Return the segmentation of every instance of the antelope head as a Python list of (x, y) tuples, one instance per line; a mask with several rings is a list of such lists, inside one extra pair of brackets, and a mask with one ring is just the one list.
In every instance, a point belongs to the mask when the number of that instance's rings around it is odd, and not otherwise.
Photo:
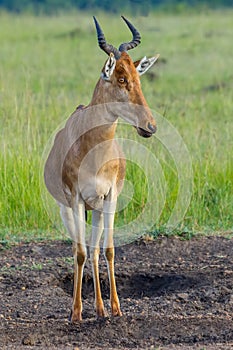
[(122, 117), (126, 121), (135, 126), (139, 135), (145, 137), (149, 137), (156, 132), (156, 124), (151, 111), (148, 106), (142, 91), (140, 81), (140, 76), (143, 74), (155, 63), (159, 56), (158, 54), (151, 58), (147, 58), (146, 56), (140, 60), (133, 62), (127, 51), (134, 48), (140, 43), (141, 37), (137, 30), (126, 18), (122, 16), (133, 36), (132, 41), (120, 45), (118, 49), (106, 42), (103, 32), (95, 17), (94, 18), (99, 46), (109, 56), (103, 67), (100, 81), (103, 86), (105, 98), (103, 102), (119, 102), (124, 103), (124, 109), (120, 103), (118, 109), (115, 103), (112, 113)]

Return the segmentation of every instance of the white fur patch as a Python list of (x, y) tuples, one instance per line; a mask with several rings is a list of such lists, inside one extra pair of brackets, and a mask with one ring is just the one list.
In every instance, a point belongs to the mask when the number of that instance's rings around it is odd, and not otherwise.
[(146, 56), (142, 58), (136, 69), (137, 69), (137, 70), (139, 74), (140, 75), (144, 74), (156, 61), (159, 57), (160, 56), (158, 53), (157, 55), (151, 58), (147, 58)]
[(113, 54), (114, 53), (111, 53), (108, 59), (105, 64), (103, 71), (101, 75), (101, 77), (105, 80), (109, 81), (111, 76), (112, 75), (116, 65), (116, 60)]

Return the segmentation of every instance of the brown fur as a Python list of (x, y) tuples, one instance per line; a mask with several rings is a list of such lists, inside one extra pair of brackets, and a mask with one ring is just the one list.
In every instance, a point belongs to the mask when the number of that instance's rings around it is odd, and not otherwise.
[[(140, 116), (138, 126), (144, 129), (148, 128), (145, 124), (149, 122), (155, 126), (155, 122), (146, 102), (141, 89), (139, 76), (136, 70), (133, 62), (127, 53), (123, 52), (121, 58), (117, 61), (115, 70), (110, 82), (106, 82), (100, 78), (95, 88), (90, 104), (86, 107), (77, 108), (68, 120), (64, 128), (58, 132), (55, 138), (53, 146), (46, 163), (44, 173), (46, 186), (51, 194), (57, 201), (66, 205), (71, 206), (71, 199), (70, 192), (74, 197), (76, 193), (75, 187), (78, 180), (78, 173), (81, 162), (89, 151), (106, 140), (112, 141), (111, 158), (115, 155), (115, 159), (104, 164), (101, 159), (103, 167), (102, 169), (98, 163), (98, 174), (106, 176), (110, 179), (114, 176), (117, 176), (118, 193), (122, 190), (125, 173), (125, 163), (124, 156), (119, 146), (114, 139), (116, 124), (111, 121), (107, 124), (102, 125), (98, 121), (102, 118), (98, 115), (89, 116), (88, 110), (95, 111), (93, 106), (113, 102), (130, 103), (143, 106), (145, 112), (145, 116)], [(87, 133), (85, 131), (85, 118), (89, 124)], [(120, 77), (125, 79), (124, 83), (119, 82)], [(92, 209), (87, 204), (87, 209)], [(69, 189), (69, 193), (67, 195), (67, 189)], [(120, 112), (124, 115), (124, 111)]]
[[(74, 241), (73, 251), (74, 255), (74, 291), (71, 322), (82, 320), (82, 303), (81, 294), (83, 269), (86, 257), (84, 218), (84, 209), (92, 210), (96, 221), (92, 228), (92, 237), (94, 242), (90, 249), (95, 289), (95, 299), (97, 316), (104, 316), (105, 312), (101, 295), (98, 266), (99, 250), (98, 246), (102, 227), (102, 222), (106, 222), (105, 233), (105, 255), (108, 267), (110, 286), (110, 297), (112, 314), (121, 316), (121, 311), (116, 289), (114, 270), (113, 221), (114, 217), (116, 198), (122, 190), (126, 164), (123, 152), (114, 137), (117, 125), (117, 118), (121, 117), (136, 127), (139, 135), (149, 138), (155, 131), (155, 121), (142, 93), (139, 76), (133, 62), (127, 53), (123, 52), (120, 58), (115, 63), (115, 69), (108, 79), (100, 78), (96, 85), (90, 104), (86, 107), (82, 106), (78, 107), (67, 121), (64, 128), (57, 133), (53, 146), (46, 162), (44, 175), (46, 187), (59, 204), (61, 209), (61, 215)], [(104, 206), (109, 209), (103, 214)], [(103, 69), (103, 74), (107, 63), (108, 59)], [(72, 215), (68, 209), (72, 208)], [(113, 213), (110, 209), (113, 204)]]

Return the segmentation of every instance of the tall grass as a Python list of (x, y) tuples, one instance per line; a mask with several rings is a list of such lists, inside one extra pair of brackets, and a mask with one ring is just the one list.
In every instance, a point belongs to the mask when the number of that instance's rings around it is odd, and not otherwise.
[[(1, 125), (0, 182), (0, 239), (22, 239), (36, 237), (58, 237), (57, 220), (47, 214), (41, 194), (40, 176), (42, 155), (48, 140), (58, 125), (67, 118), (78, 104), (88, 104), (106, 56), (98, 49), (91, 14), (76, 13), (55, 17), (47, 17), (17, 16), (5, 14), (0, 15), (1, 26), (0, 37), (1, 56), (0, 75), (0, 121)], [(161, 60), (151, 72), (141, 78), (144, 94), (150, 106), (166, 117), (179, 132), (188, 148), (193, 167), (194, 183), (192, 199), (186, 214), (179, 226), (179, 230), (202, 231), (233, 231), (232, 215), (233, 209), (233, 181), (232, 142), (233, 122), (232, 114), (233, 106), (233, 69), (231, 35), (233, 29), (232, 18), (233, 12), (210, 12), (186, 16), (180, 15), (151, 14), (148, 18), (140, 17), (133, 20), (142, 33), (142, 44), (130, 53), (135, 60), (145, 55), (161, 54)], [(154, 220), (158, 229), (162, 229), (173, 209), (177, 194), (178, 184), (175, 164), (164, 148), (157, 142), (156, 157), (160, 160), (167, 186), (166, 201), (160, 220)], [(127, 180), (134, 179), (135, 187), (133, 200), (128, 207), (117, 215), (116, 226), (122, 221), (129, 222), (142, 209), (147, 197), (149, 186), (137, 166), (129, 163), (127, 173)], [(99, 14), (99, 18), (105, 31), (108, 41), (117, 44), (126, 40), (130, 35), (118, 16)], [(54, 204), (48, 199), (47, 207)], [(131, 133), (136, 135), (135, 130), (129, 129)]]

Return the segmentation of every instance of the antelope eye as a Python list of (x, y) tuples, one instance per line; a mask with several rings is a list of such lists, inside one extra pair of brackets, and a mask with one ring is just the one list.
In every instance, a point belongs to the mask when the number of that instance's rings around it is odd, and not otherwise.
[(119, 83), (124, 83), (125, 82), (125, 78), (123, 77), (121, 77), (118, 79)]

